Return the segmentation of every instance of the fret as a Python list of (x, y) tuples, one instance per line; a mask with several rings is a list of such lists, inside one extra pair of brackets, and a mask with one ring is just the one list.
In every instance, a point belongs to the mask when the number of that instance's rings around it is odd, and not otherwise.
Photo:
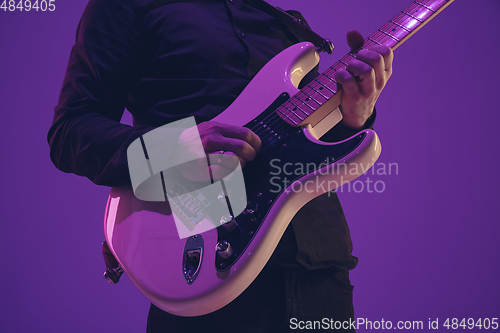
[(397, 40), (379, 31), (376, 32), (370, 36), (371, 39), (375, 41), (375, 40), (379, 42), (380, 44), (385, 45), (391, 47), (397, 44)]
[(332, 92), (332, 96), (336, 94), (336, 88), (330, 86), (332, 82), (332, 80), (323, 73), (316, 78), (316, 80), (320, 83), (327, 89), (331, 92)]
[(402, 13), (409, 14), (413, 17), (421, 21), (424, 21), (430, 17), (434, 12), (431, 10), (419, 5), (415, 3), (412, 3), (402, 11), (404, 12)]
[(399, 26), (400, 27), (406, 31), (409, 32), (411, 32), (408, 28), (402, 25), (398, 24), (398, 23), (391, 20), (389, 22), (394, 24), (395, 25)]
[(435, 11), (440, 9), (443, 5), (447, 4), (448, 1), (446, 0), (419, 0), (419, 3), (425, 6), (430, 9), (434, 10)]
[(315, 79), (333, 93), (336, 94), (337, 92), (337, 85), (335, 81), (328, 77), (328, 75), (326, 75), (326, 71), (324, 72)]
[(330, 68), (326, 70), (323, 74), (323, 75), (336, 84), (338, 83), (335, 79), (335, 73), (336, 71), (332, 68), (330, 66)]
[(367, 41), (373, 43), (373, 45), (380, 45), (382, 44), (378, 42), (369, 37), (364, 41)]
[(328, 100), (322, 96), (309, 85), (308, 85), (303, 88), (303, 90), (304, 92), (316, 101), (319, 105), (322, 105)]
[(299, 110), (291, 103), (290, 104), (290, 100), (289, 100), (282, 104), (282, 106), (289, 112), (289, 116), (290, 114), (294, 117), (300, 120), (299, 123), (303, 120), (305, 119), (298, 115), (295, 111)]
[[(307, 94), (308, 98), (318, 105), (319, 108), (322, 104), (311, 95), (309, 94), (304, 90), (302, 91), (306, 96)], [(311, 89), (309, 89), (309, 92), (311, 92)]]
[(344, 63), (348, 64), (351, 60), (355, 59), (355, 56), (353, 54), (349, 53), (347, 53), (343, 58), (342, 56), (341, 61)]
[(414, 3), (415, 3), (432, 11), (434, 12), (436, 11), (431, 8), (418, 1), (414, 1)]
[(296, 125), (297, 125), (301, 123), (303, 119), (302, 119), (299, 117), (298, 117), (285, 106), (285, 103), (281, 105), (277, 110)]
[(403, 10), (402, 13), (413, 18), (414, 19), (420, 22), (421, 23), (424, 21), (422, 20), (421, 20), (418, 18), (409, 13), (405, 12), (405, 10)]
[(343, 68), (345, 68), (345, 65), (340, 62), (336, 62), (335, 64), (331, 66), (332, 69), (337, 70)]
[[(297, 125), (301, 122), (298, 122), (298, 123), (289, 117), (288, 114), (287, 110), (282, 106), (281, 106), (277, 108), (277, 112), (287, 118), (292, 123), (296, 125)], [(285, 121), (287, 120), (285, 119), (284, 119)], [(281, 118), (283, 118), (282, 116)]]
[[(299, 99), (300, 91), (299, 93), (291, 97), (290, 99), (294, 104), (302, 106), (300, 108), (300, 109), (304, 114), (311, 115), (319, 106), (318, 104), (317, 107), (314, 108), (310, 106), (308, 102), (306, 102), (300, 98)], [(305, 96), (307, 97), (304, 93), (303, 96)]]
[(369, 48), (375, 45), (379, 45), (374, 42), (374, 41), (369, 39), (370, 38), (365, 39), (363, 46), (364, 49)]
[(391, 22), (388, 22), (383, 26), (379, 29), (383, 32), (390, 34), (394, 37), (400, 40), (407, 36), (409, 32), (401, 27)]
[(380, 32), (381, 32), (389, 37), (394, 39), (395, 40), (399, 42), (399, 39), (391, 34), (392, 33), (385, 32), (380, 29), (377, 30)]
[(421, 22), (401, 12), (400, 12), (391, 20), (401, 25), (406, 27), (411, 31), (412, 31), (418, 26), (422, 23)]
[(334, 94), (330, 95), (319, 82), (315, 79), (308, 84), (314, 91), (315, 91), (320, 95), (326, 99), (324, 100), (326, 100), (330, 99), (333, 95)]
[(319, 108), (320, 106), (320, 104), (316, 102), (316, 101), (312, 99), (306, 94), (302, 91), (301, 91), (295, 95), (303, 104), (310, 108), (313, 112)]
[(303, 110), (304, 109), (300, 107), (301, 103), (303, 106), (303, 104), (297, 97), (293, 96), (287, 101), (289, 102), (299, 111), (305, 115), (307, 116), (304, 118), (303, 119), (307, 118), (311, 113), (308, 113)]

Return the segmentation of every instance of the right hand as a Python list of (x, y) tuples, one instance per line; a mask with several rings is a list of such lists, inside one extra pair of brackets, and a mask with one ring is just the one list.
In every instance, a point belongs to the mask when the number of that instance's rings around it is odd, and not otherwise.
[[(228, 175), (240, 164), (242, 168), (245, 166), (246, 162), (252, 161), (260, 150), (261, 144), (260, 138), (252, 131), (248, 128), (226, 124), (213, 121), (209, 121), (199, 124), (197, 127), (204, 151), (208, 156), (210, 160), (210, 166), (208, 166), (214, 180), (221, 179)], [(184, 177), (191, 180), (200, 181), (207, 181), (207, 159), (199, 158), (191, 162), (182, 164), (180, 170)], [(176, 153), (188, 156), (196, 152), (200, 149), (194, 128), (190, 128), (183, 131), (179, 138)], [(221, 150), (225, 153), (220, 154)]]

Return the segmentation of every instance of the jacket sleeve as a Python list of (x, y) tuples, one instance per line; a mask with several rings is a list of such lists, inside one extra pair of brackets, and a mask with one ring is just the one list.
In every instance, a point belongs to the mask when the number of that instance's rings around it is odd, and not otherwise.
[(58, 103), (54, 110), (53, 123), (48, 133), (51, 160), (58, 169), (87, 177), (98, 185), (116, 186), (130, 183), (127, 161), (127, 147), (137, 138), (153, 128), (146, 126), (133, 127), (119, 123), (128, 99), (131, 87), (138, 78), (140, 59), (140, 41), (137, 23), (136, 10), (130, 0), (90, 0), (83, 14), (77, 29), (76, 42), (72, 48)]

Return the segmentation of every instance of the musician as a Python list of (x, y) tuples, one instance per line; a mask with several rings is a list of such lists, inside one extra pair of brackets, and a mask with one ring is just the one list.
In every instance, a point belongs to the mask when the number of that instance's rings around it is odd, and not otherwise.
[[(79, 23), (53, 122), (48, 134), (51, 159), (58, 169), (87, 177), (97, 185), (114, 186), (130, 184), (126, 151), (131, 142), (156, 127), (191, 116), (195, 116), (203, 145), (207, 153), (222, 151), (237, 155), (243, 163), (253, 160), (260, 148), (261, 140), (256, 134), (244, 128), (209, 121), (228, 107), (261, 68), (274, 56), (287, 47), (308, 39), (303, 33), (288, 26), (262, 8), (262, 0), (90, 0)], [(352, 288), (347, 273), (357, 265), (357, 258), (351, 255), (352, 246), (348, 228), (337, 196), (332, 192), (321, 196), (304, 206), (294, 217), (267, 266), (245, 292), (224, 308), (210, 314), (197, 317), (179, 317), (166, 313), (152, 305), (148, 316), (147, 331), (151, 333), (215, 331), (236, 332), (285, 332), (293, 329), (292, 322), (328, 319), (346, 321), (353, 317)], [(392, 52), (388, 47), (379, 46), (359, 51), (357, 58), (344, 69), (337, 72), (336, 78), (344, 89), (341, 107), (343, 120), (324, 136), (326, 140), (338, 141), (373, 125), (375, 103), (392, 72)], [(355, 50), (364, 40), (357, 31), (347, 34), (347, 42)], [(134, 117), (134, 127), (119, 123), (125, 106)], [(310, 80), (318, 73), (315, 69), (304, 81)], [(303, 20), (298, 12), (290, 13)], [(178, 138), (171, 138), (173, 147)]]

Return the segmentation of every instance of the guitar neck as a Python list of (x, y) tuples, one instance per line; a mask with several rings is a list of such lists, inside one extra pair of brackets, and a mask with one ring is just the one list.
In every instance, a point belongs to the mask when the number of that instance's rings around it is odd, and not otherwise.
[[(365, 40), (362, 47), (348, 53), (328, 69), (313, 80), (294, 96), (280, 106), (277, 110), (278, 115), (290, 125), (295, 126), (312, 123), (313, 124), (320, 120), (313, 116), (314, 112), (328, 102), (330, 102), (328, 106), (331, 111), (340, 104), (340, 98), (334, 99), (341, 91), (337, 86), (337, 82), (335, 79), (335, 72), (339, 69), (344, 68), (355, 58), (358, 51), (376, 45), (384, 45), (389, 47), (394, 50), (430, 21), (450, 4), (455, 0), (419, 0), (413, 2), (405, 8)], [(331, 103), (333, 99), (336, 103)]]
[[(420, 1), (415, 1), (408, 6), (402, 11), (371, 36), (369, 38), (381, 31), (397, 41), (393, 46), (391, 41), (381, 43), (390, 47), (393, 51), (430, 21), (455, 0), (422, 0)], [(392, 24), (399, 28), (389, 26)]]

